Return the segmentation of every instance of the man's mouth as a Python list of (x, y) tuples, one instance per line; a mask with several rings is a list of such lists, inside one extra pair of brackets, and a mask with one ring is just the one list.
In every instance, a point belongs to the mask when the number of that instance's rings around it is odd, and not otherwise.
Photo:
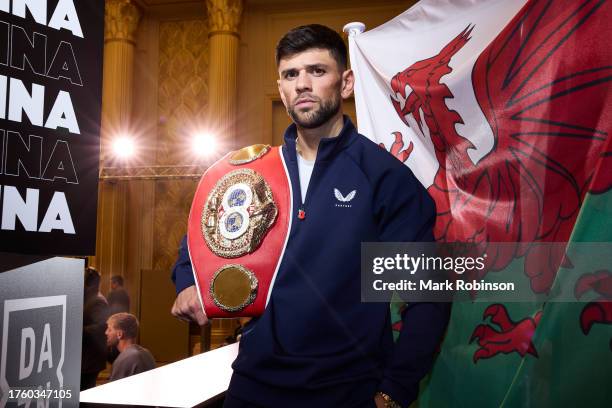
[(307, 98), (302, 98), (304, 99), (299, 99), (295, 102), (294, 107), (298, 108), (299, 107), (305, 107), (313, 104), (317, 102), (313, 99)]

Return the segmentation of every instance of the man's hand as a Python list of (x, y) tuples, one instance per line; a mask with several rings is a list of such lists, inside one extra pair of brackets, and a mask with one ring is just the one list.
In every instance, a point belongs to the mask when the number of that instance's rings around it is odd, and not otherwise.
[(380, 394), (376, 394), (374, 400), (377, 408), (386, 408), (387, 406), (387, 405), (383, 398)]
[(178, 294), (171, 310), (172, 315), (183, 321), (195, 321), (201, 326), (202, 326), (208, 323), (208, 319), (201, 305), (199, 300), (196, 286), (192, 285), (183, 290)]
[(377, 392), (375, 396), (374, 400), (376, 407), (377, 408), (401, 408), (401, 405), (394, 401), (387, 395), (381, 392)]

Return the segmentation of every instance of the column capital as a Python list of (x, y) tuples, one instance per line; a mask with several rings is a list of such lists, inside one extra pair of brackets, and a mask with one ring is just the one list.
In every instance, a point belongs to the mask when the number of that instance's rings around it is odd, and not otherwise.
[(114, 41), (125, 41), (133, 44), (135, 41), (135, 35), (141, 16), (141, 12), (137, 5), (131, 0), (105, 0), (105, 42)]
[(238, 35), (238, 28), (241, 19), (243, 8), (243, 0), (206, 0), (206, 4), (208, 13), (210, 28), (210, 35), (221, 33), (236, 35)]

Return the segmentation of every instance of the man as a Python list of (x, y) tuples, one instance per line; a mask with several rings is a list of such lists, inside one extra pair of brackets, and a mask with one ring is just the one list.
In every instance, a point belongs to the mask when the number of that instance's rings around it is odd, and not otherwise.
[[(357, 132), (349, 119), (342, 115), (342, 100), (351, 96), (354, 82), (353, 72), (347, 68), (347, 52), (342, 38), (331, 29), (317, 24), (295, 28), (288, 32), (277, 45), (276, 58), (279, 74), (278, 89), (293, 123), (287, 130), (282, 151), (292, 184), (295, 212), (286, 249), (264, 314), (246, 325), (241, 339), (239, 354), (233, 365), (234, 373), (226, 396), (225, 407), (337, 407), (407, 406), (417, 397), (419, 381), (429, 370), (449, 317), (448, 304), (412, 303), (406, 310), (404, 327), (397, 343), (392, 340), (389, 305), (385, 303), (361, 303), (360, 298), (360, 242), (384, 241), (431, 241), (435, 215), (434, 203), (411, 171), (387, 152)], [(205, 324), (207, 320), (198, 299), (184, 239), (174, 273), (178, 296), (172, 310), (175, 316)], [(338, 200), (337, 190), (345, 200)]]
[(119, 355), (113, 363), (109, 381), (113, 381), (122, 378), (147, 371), (151, 369), (155, 368), (155, 360), (152, 354), (147, 349), (142, 347), (136, 343), (139, 324), (137, 319), (134, 315), (127, 313), (118, 313), (113, 315), (108, 319), (106, 332), (107, 346), (117, 348)]
[(81, 391), (95, 386), (98, 374), (106, 367), (107, 350), (105, 346), (105, 338), (104, 333), (107, 319), (109, 315), (109, 309), (107, 301), (99, 291), (100, 279), (100, 274), (92, 267), (87, 267), (84, 273), (84, 294), (83, 317), (82, 353), (81, 376)]
[(118, 275), (111, 276), (111, 290), (109, 293), (107, 298), (112, 315), (113, 314), (122, 312), (129, 313), (130, 301), (129, 295), (123, 286), (124, 282), (122, 276)]

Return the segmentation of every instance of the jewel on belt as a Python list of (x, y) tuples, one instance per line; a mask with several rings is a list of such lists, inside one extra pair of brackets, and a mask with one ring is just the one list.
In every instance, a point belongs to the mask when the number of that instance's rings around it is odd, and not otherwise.
[(278, 210), (273, 198), (271, 189), (261, 175), (250, 169), (240, 169), (231, 172), (222, 177), (216, 184), (210, 193), (205, 204), (201, 217), (202, 232), (206, 243), (212, 252), (223, 258), (236, 258), (254, 251), (261, 243), (266, 234), (272, 226), (278, 214)]

